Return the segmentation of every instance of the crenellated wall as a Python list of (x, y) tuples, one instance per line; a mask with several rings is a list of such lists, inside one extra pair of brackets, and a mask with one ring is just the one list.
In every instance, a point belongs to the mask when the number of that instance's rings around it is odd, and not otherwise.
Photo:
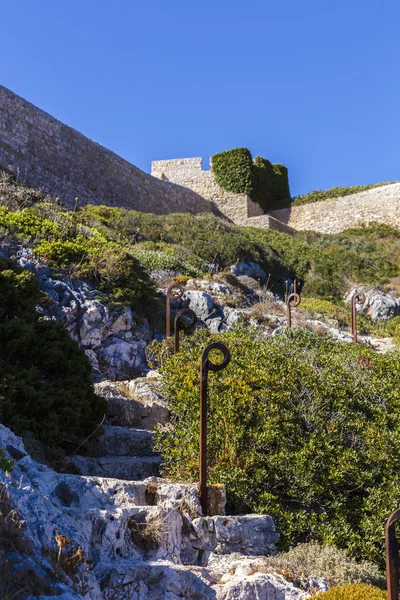
[(16, 173), (21, 182), (36, 188), (41, 188), (53, 197), (58, 196), (67, 207), (73, 207), (78, 196), (80, 205), (91, 203), (122, 207), (139, 211), (160, 214), (175, 212), (189, 212), (194, 213), (211, 212), (213, 208), (210, 202), (192, 190), (166, 181), (162, 181), (142, 171), (114, 153), (84, 136), (13, 93), (0, 85), (0, 166), (9, 171)]

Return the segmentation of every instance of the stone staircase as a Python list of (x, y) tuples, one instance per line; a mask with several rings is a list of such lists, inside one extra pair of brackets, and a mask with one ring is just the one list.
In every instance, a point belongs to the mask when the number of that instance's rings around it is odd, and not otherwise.
[(95, 386), (98, 394), (105, 397), (107, 404), (107, 415), (101, 436), (91, 443), (86, 445), (84, 454), (74, 456), (72, 460), (79, 469), (82, 475), (108, 477), (125, 480), (136, 481), (159, 475), (159, 470), (162, 460), (158, 453), (154, 451), (153, 428), (158, 424), (165, 424), (169, 413), (166, 403), (158, 391), (158, 382), (155, 376), (122, 382), (103, 381)]

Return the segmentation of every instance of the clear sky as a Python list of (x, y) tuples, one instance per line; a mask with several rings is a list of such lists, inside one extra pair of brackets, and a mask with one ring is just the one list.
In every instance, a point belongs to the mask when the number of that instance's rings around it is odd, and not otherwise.
[(154, 0), (150, 1), (126, 0), (12, 0), (1, 2), (0, 33), (0, 83), (148, 172), (152, 160), (202, 156), (206, 167), (211, 154), (244, 145), (254, 154), (288, 165), (292, 195), (335, 186), (364, 184), (400, 179), (400, 0)]

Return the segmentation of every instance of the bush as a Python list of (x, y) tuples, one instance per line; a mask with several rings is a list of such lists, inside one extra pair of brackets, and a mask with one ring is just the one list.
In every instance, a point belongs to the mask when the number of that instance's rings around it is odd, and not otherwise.
[[(369, 348), (337, 342), (328, 336), (320, 337), (301, 330), (289, 331), (269, 339), (258, 337), (256, 330), (241, 329), (217, 338), (225, 341), (232, 353), (232, 363), (218, 375), (210, 374), (209, 455), (209, 482), (226, 484), (228, 496), (228, 510), (236, 512), (259, 512), (270, 515), (276, 520), (283, 550), (290, 544), (314, 540), (347, 548), (356, 558), (379, 563), (384, 555), (384, 520), (400, 503), (400, 424), (397, 416), (400, 410), (400, 362), (397, 356), (376, 354)], [(165, 474), (179, 480), (198, 480), (199, 392), (199, 356), (209, 336), (201, 332), (182, 343), (182, 352), (164, 362), (162, 371), (164, 390), (170, 401), (171, 423), (157, 432), (158, 444), (165, 458)]]
[(0, 261), (0, 421), (18, 433), (30, 430), (46, 443), (53, 444), (78, 436), (83, 436), (93, 431), (105, 412), (105, 401), (94, 393), (90, 378), (91, 369), (84, 353), (70, 337), (61, 324), (41, 320), (35, 309), (41, 298), (40, 290), (32, 274), (17, 268), (4, 260)]
[(151, 270), (157, 270), (159, 269), (175, 271), (181, 274), (193, 277), (201, 277), (201, 271), (173, 254), (160, 250), (156, 250), (144, 247), (144, 244), (139, 244), (132, 248), (132, 252), (136, 259), (144, 266)]
[(266, 559), (267, 569), (277, 571), (296, 584), (305, 578), (314, 577), (323, 578), (331, 587), (350, 583), (365, 583), (385, 587), (385, 578), (381, 575), (377, 566), (367, 561), (358, 563), (343, 550), (330, 545), (323, 546), (315, 542), (299, 544), (299, 545), (288, 551)]
[(343, 187), (336, 187), (325, 190), (315, 190), (306, 194), (297, 196), (293, 200), (293, 206), (295, 206), (332, 199), (362, 192), (375, 188), (392, 184), (398, 182), (393, 181), (389, 182), (361, 186)]
[(13, 461), (6, 458), (4, 454), (3, 450), (0, 449), (0, 470), (7, 471), (11, 472), (14, 465)]
[(237, 148), (212, 156), (211, 167), (217, 184), (225, 190), (241, 194), (247, 194), (251, 199), (262, 207), (264, 211), (276, 209), (291, 203), (287, 168), (283, 165), (273, 164), (268, 160), (257, 156), (253, 163), (251, 152), (246, 148)]
[(302, 309), (306, 310), (310, 314), (312, 318), (325, 320), (326, 318), (337, 321), (339, 327), (344, 327), (349, 326), (351, 319), (351, 310), (349, 306), (345, 307), (326, 300), (307, 297), (302, 297), (301, 304)]
[(387, 600), (387, 594), (378, 588), (367, 584), (351, 584), (343, 586), (334, 587), (324, 593), (320, 593), (313, 597), (319, 600)]

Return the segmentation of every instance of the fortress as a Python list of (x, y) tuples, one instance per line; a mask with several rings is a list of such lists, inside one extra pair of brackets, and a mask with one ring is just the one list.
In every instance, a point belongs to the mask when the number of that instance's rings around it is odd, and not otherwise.
[(158, 214), (178, 212), (202, 213), (212, 212), (238, 225), (268, 228), (288, 233), (305, 229), (334, 234), (350, 227), (359, 227), (375, 221), (400, 227), (400, 182), (345, 197), (272, 211), (267, 214), (245, 194), (228, 192), (217, 185), (211, 170), (202, 170), (202, 158), (194, 158), (154, 161), (150, 176), (114, 153), (84, 136), (0, 85), (0, 167), (14, 174), (20, 182), (42, 190), (53, 197), (59, 197), (67, 208), (88, 204), (119, 206), (127, 209)]

